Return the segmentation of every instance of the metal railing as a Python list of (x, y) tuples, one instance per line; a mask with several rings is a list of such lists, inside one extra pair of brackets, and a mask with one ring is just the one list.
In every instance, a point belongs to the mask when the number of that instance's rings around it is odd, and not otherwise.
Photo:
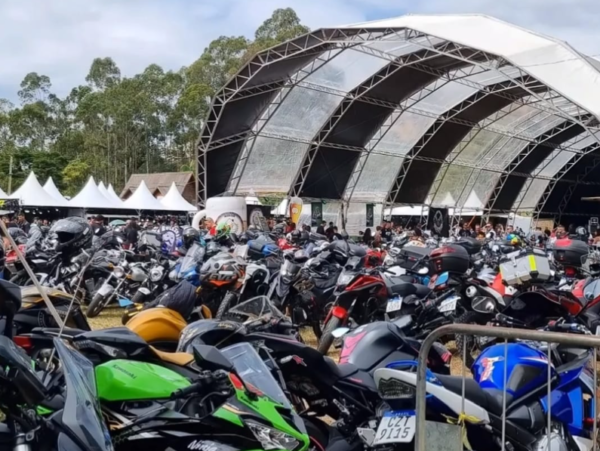
[[(426, 402), (427, 382), (426, 378), (427, 360), (430, 349), (437, 340), (444, 336), (451, 335), (469, 335), (481, 337), (494, 337), (504, 339), (506, 345), (508, 340), (525, 340), (569, 345), (584, 348), (593, 348), (593, 361), (595, 366), (597, 359), (597, 350), (600, 346), (600, 336), (518, 329), (460, 324), (451, 324), (439, 328), (430, 333), (423, 342), (419, 354), (418, 361), (416, 395), (416, 420), (415, 451), (426, 451)], [(503, 393), (502, 408), (502, 450), (505, 450), (506, 438), (506, 388)], [(593, 450), (597, 450), (597, 422), (593, 421)], [(465, 390), (465, 370), (463, 364), (462, 409), (464, 414)], [(551, 433), (551, 406), (548, 402), (547, 422), (548, 432)], [(594, 391), (597, 391), (597, 371), (594, 365)], [(507, 369), (505, 364), (504, 377), (504, 386), (506, 386)], [(552, 388), (549, 382), (547, 395), (549, 400)], [(548, 378), (550, 378), (552, 365), (548, 364)], [(550, 347), (548, 345), (548, 361), (551, 362)], [(508, 346), (505, 346), (505, 362)], [(594, 420), (596, 420), (597, 412), (594, 412)]]

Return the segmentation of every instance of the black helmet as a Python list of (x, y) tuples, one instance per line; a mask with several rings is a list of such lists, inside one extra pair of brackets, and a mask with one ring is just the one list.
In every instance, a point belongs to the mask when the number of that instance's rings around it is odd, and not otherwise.
[(72, 217), (58, 220), (50, 229), (48, 237), (52, 242), (54, 250), (58, 251), (88, 248), (92, 242), (93, 234), (90, 226), (85, 219), (78, 217)]
[(290, 236), (290, 241), (295, 244), (299, 243), (301, 237), (301, 233), (299, 230), (295, 230), (290, 233), (291, 237)]
[(200, 231), (192, 227), (189, 227), (184, 231), (182, 236), (183, 246), (188, 249), (192, 247), (195, 242), (199, 241), (200, 235)]

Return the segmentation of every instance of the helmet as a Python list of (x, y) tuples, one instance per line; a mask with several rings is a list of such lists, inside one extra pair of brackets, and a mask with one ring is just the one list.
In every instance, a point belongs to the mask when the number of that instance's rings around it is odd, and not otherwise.
[(216, 230), (215, 239), (218, 240), (225, 239), (229, 237), (231, 231), (231, 227), (226, 223), (221, 223), (217, 225)]
[(189, 228), (188, 228), (184, 231), (182, 236), (183, 246), (188, 249), (192, 247), (193, 244), (197, 241), (199, 241), (200, 235), (200, 231), (192, 227), (191, 227)]
[(301, 233), (299, 230), (295, 230), (290, 233), (289, 241), (290, 240), (293, 244), (299, 243), (301, 237)]
[(83, 218), (77, 217), (72, 217), (58, 220), (50, 229), (48, 238), (53, 242), (55, 251), (71, 250), (87, 248), (92, 244), (93, 233), (89, 224)]
[(521, 241), (518, 235), (511, 235), (512, 237), (510, 240), (510, 244), (514, 246), (519, 246), (521, 243)]

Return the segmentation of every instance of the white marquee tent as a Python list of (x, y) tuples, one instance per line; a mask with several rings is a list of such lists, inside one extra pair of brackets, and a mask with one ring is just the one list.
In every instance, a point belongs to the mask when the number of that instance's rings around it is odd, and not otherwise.
[(164, 208), (169, 210), (176, 211), (195, 211), (198, 209), (195, 207), (186, 200), (183, 197), (179, 192), (174, 182), (173, 182), (168, 192), (160, 201)]
[(103, 182), (101, 181), (98, 185), (98, 189), (104, 197), (108, 200), (118, 208), (122, 208), (124, 209), (128, 207), (125, 207), (122, 200), (117, 197), (118, 198), (113, 198), (113, 197), (107, 189)]
[(108, 194), (109, 194), (111, 199), (113, 199), (117, 201), (123, 202), (121, 198), (117, 195), (113, 188), (112, 184), (109, 184), (107, 190)]
[(89, 209), (118, 209), (123, 207), (108, 199), (101, 193), (92, 176), (90, 178), (82, 190), (75, 196), (71, 199), (70, 204), (72, 207)]
[(8, 196), (0, 187), (0, 197), (5, 198), (9, 197)]
[(9, 197), (13, 199), (18, 199), (24, 206), (47, 207), (67, 207), (69, 204), (54, 197), (47, 192), (41, 185), (32, 171), (22, 185), (13, 193)]
[(151, 193), (143, 180), (140, 184), (135, 191), (129, 198), (124, 201), (125, 208), (136, 210), (167, 210)]
[(60, 192), (53, 181), (52, 177), (49, 177), (45, 184), (44, 183), (43, 189), (55, 199), (59, 201), (63, 204), (68, 204), (68, 201)]

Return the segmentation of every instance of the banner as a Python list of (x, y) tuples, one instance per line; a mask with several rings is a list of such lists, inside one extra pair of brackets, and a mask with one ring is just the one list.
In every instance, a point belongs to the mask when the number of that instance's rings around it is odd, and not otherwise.
[(260, 230), (267, 232), (269, 231), (266, 217), (270, 215), (270, 211), (271, 211), (273, 207), (269, 206), (251, 205), (247, 205), (247, 226), (254, 226)]
[(374, 204), (366, 204), (366, 227), (373, 227), (374, 225)]
[(315, 202), (311, 203), (311, 225), (312, 227), (316, 227), (320, 226), (320, 225), (323, 220), (323, 203), (321, 202)]
[(300, 219), (302, 211), (303, 203), (302, 199), (298, 197), (291, 197), (289, 205), (289, 212), (291, 221), (297, 225)]
[(440, 237), (448, 237), (449, 235), (450, 229), (448, 209), (434, 208), (430, 207), (429, 210), (428, 221), (427, 226), (433, 235)]

